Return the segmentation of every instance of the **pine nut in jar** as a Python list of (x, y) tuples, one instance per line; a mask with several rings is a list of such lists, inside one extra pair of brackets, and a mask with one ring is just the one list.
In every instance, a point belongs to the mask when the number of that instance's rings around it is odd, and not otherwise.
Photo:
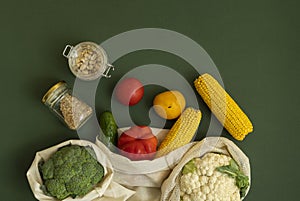
[(64, 122), (67, 127), (73, 130), (77, 130), (90, 118), (93, 112), (92, 108), (84, 102), (72, 95), (72, 90), (70, 89), (65, 81), (60, 81), (51, 87), (42, 98), (42, 102), (63, 122)]

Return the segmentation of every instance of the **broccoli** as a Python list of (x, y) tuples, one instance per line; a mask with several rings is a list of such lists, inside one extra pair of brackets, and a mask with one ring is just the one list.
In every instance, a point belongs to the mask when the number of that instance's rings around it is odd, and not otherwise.
[(47, 161), (43, 162), (40, 166), (40, 170), (44, 184), (42, 188), (45, 192), (45, 194), (50, 195), (57, 198), (57, 199), (62, 200), (69, 196), (74, 197), (80, 197), (85, 195), (93, 189), (97, 183), (101, 181), (104, 175), (104, 169), (102, 165), (96, 160), (96, 155), (94, 151), (91, 147), (85, 147), (77, 145), (69, 145), (61, 148), (50, 157)]

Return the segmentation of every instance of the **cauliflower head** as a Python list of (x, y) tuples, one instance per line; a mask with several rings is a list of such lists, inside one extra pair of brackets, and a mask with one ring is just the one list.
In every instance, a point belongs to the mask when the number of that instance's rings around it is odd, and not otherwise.
[(54, 197), (60, 200), (64, 199), (69, 196), (74, 198), (78, 196), (84, 196), (93, 189), (95, 185), (101, 181), (104, 175), (104, 169), (102, 165), (96, 160), (96, 156), (93, 149), (90, 147), (85, 147), (77, 145), (70, 145), (61, 148), (56, 152), (46, 161), (40, 164), (40, 170), (44, 183), (43, 189), (45, 193)]
[(218, 167), (229, 165), (231, 160), (231, 157), (225, 155), (213, 153), (207, 153), (201, 158), (195, 158), (184, 166), (180, 180), (179, 186), (181, 195), (181, 200), (186, 201), (240, 201), (240, 189), (237, 187), (235, 178), (232, 177), (217, 170)]

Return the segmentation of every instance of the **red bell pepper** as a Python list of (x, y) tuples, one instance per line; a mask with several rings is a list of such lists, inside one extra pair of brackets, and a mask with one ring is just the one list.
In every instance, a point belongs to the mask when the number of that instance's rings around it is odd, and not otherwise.
[(120, 149), (120, 153), (128, 158), (132, 160), (149, 160), (153, 159), (157, 148), (158, 141), (156, 137), (152, 132), (150, 128), (146, 126), (134, 126), (122, 133), (118, 140), (118, 148)]

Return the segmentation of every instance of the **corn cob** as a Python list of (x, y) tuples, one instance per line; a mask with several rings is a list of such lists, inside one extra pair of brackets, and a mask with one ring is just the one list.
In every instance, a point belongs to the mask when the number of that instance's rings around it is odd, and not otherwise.
[(253, 131), (253, 127), (251, 122), (247, 116), (232, 98), (228, 94), (217, 81), (210, 74), (204, 74), (200, 76), (194, 82), (195, 87), (198, 92), (201, 96), (204, 101), (208, 106), (212, 112), (226, 129), (234, 138), (240, 141), (244, 139), (247, 134)]
[(172, 127), (160, 145), (158, 149), (158, 151), (156, 155), (157, 158), (169, 153), (170, 152), (182, 146), (187, 144), (192, 140), (195, 133), (196, 132), (200, 122), (201, 118), (202, 115), (200, 110), (194, 109), (190, 107), (186, 109), (183, 112)]

